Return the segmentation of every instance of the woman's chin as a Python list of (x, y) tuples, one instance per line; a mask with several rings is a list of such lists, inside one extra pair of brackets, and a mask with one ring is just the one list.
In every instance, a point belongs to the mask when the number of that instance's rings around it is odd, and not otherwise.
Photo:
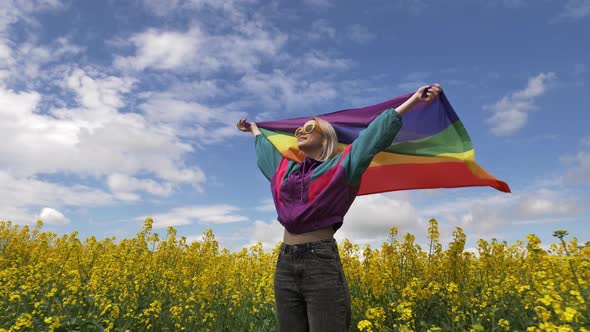
[(318, 150), (321, 150), (321, 146), (317, 146), (303, 143), (304, 144), (298, 144), (298, 149), (306, 154), (306, 155), (313, 154), (317, 153)]
[(300, 144), (298, 144), (298, 149), (303, 152), (305, 153), (309, 152), (310, 148), (308, 144), (304, 144), (306, 143), (304, 142)]

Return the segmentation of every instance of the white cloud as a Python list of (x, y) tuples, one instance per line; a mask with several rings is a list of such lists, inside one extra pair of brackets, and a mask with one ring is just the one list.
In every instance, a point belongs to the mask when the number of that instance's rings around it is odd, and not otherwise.
[(554, 73), (548, 72), (550, 73), (542, 73), (536, 76), (529, 79), (527, 86), (524, 90), (516, 91), (511, 97), (516, 100), (529, 99), (537, 97), (545, 93), (547, 86), (547, 82), (555, 77)]
[(330, 0), (304, 0), (304, 3), (314, 7), (328, 7), (332, 6), (332, 1)]
[(277, 243), (283, 240), (284, 229), (282, 225), (276, 220), (267, 223), (256, 219), (253, 226), (249, 229), (250, 235), (249, 242), (246, 246), (252, 246), (258, 242), (262, 242), (264, 250), (269, 251), (276, 247)]
[(578, 20), (590, 16), (590, 0), (568, 0), (565, 5), (563, 12), (558, 17), (564, 19), (569, 19)]
[[(220, 224), (233, 223), (247, 221), (248, 217), (237, 214), (236, 212), (240, 210), (238, 207), (227, 205), (214, 205), (210, 206), (196, 206), (178, 207), (166, 213), (154, 214), (151, 215), (154, 221), (153, 228), (165, 228), (169, 226), (175, 226), (188, 225), (196, 223), (201, 224)], [(148, 216), (141, 216), (134, 219), (140, 221), (145, 220)]]
[(319, 19), (312, 23), (308, 33), (308, 38), (312, 40), (326, 40), (324, 39), (332, 40), (336, 38), (336, 29), (330, 25), (328, 21), (324, 19)]
[[(442, 244), (452, 241), (452, 232), (455, 227), (460, 227), (472, 238), (504, 238), (506, 228), (512, 225), (545, 224), (574, 220), (589, 206), (573, 194), (546, 189), (536, 189), (515, 194), (499, 194), (476, 198), (472, 197), (438, 200), (444, 203), (436, 205), (429, 200), (429, 207), (418, 209), (410, 200), (411, 192), (397, 192), (375, 195), (359, 196), (346, 215), (342, 228), (336, 233), (335, 238), (340, 242), (345, 238), (360, 245), (369, 244), (374, 247), (380, 245), (388, 239), (390, 228), (394, 226), (398, 229), (399, 238), (406, 233), (414, 234), (417, 243), (426, 243), (426, 235), (429, 219), (436, 218), (439, 223)], [(257, 221), (252, 228), (251, 245), (257, 241), (263, 242), (266, 250), (273, 248), (282, 237), (283, 229), (278, 220), (268, 223)]]
[(582, 208), (579, 202), (577, 202), (570, 197), (565, 197), (554, 191), (548, 190), (539, 190), (526, 197), (523, 197), (518, 204), (518, 208), (522, 214), (521, 215), (534, 217), (539, 216), (564, 215), (571, 215), (579, 212)]
[(136, 48), (136, 56), (126, 57), (119, 57), (115, 59), (115, 66), (124, 69), (130, 67), (139, 70), (143, 70), (147, 68), (162, 69), (160, 70), (175, 69), (184, 66), (191, 62), (193, 58), (198, 56), (197, 52), (201, 46), (203, 41), (203, 37), (201, 32), (198, 28), (194, 27), (185, 32), (165, 31), (159, 31), (155, 29), (151, 29), (133, 36), (129, 40)]
[(63, 82), (64, 87), (71, 89), (76, 95), (79, 105), (90, 110), (97, 111), (114, 111), (125, 105), (122, 96), (122, 95), (129, 92), (134, 83), (134, 79), (123, 77), (109, 76), (103, 75), (98, 72), (87, 72), (79, 68), (75, 68)]
[(214, 79), (202, 79), (188, 82), (179, 81), (170, 83), (169, 87), (164, 91), (144, 91), (138, 94), (143, 100), (147, 100), (151, 98), (162, 99), (167, 99), (187, 101), (196, 100), (202, 101), (211, 99), (216, 97), (225, 96), (225, 94), (229, 94), (227, 91), (226, 82)]
[[(101, 67), (78, 67), (70, 62), (60, 63), (68, 56), (81, 54), (85, 49), (72, 44), (68, 38), (59, 38), (47, 45), (39, 45), (34, 41), (15, 42), (7, 37), (10, 25), (22, 19), (35, 23), (28, 15), (34, 10), (60, 8), (58, 1), (36, 1), (25, 3), (9, 2), (0, 13), (0, 61), (0, 79), (7, 82), (8, 78), (19, 76), (28, 88), (15, 91), (0, 83), (0, 129), (6, 137), (0, 143), (0, 169), (11, 172), (18, 179), (32, 179), (38, 174), (65, 174), (83, 177), (89, 176), (106, 183), (113, 194), (108, 200), (137, 201), (145, 193), (161, 196), (169, 196), (178, 183), (190, 183), (199, 191), (206, 175), (195, 165), (185, 166), (185, 157), (200, 143), (209, 143), (239, 134), (235, 129), (235, 119), (242, 117), (244, 112), (229, 112), (187, 99), (178, 99), (178, 94), (192, 94), (192, 98), (217, 97), (222, 89), (213, 81), (176, 85), (168, 92), (169, 98), (164, 97), (165, 93), (129, 94), (141, 83), (137, 78), (112, 74), (113, 70)], [(258, 16), (241, 21), (239, 1), (193, 1), (177, 5), (186, 8), (196, 9), (207, 7), (223, 12), (234, 24), (222, 23), (226, 29), (215, 30), (218, 35), (207, 34), (194, 24), (187, 30), (164, 30), (150, 29), (130, 36), (128, 43), (135, 52), (129, 57), (116, 57), (115, 63), (138, 70), (153, 69), (166, 71), (175, 70), (209, 72), (223, 68), (248, 71), (279, 50), (286, 40), (286, 36), (265, 25)], [(35, 197), (36, 201), (21, 202), (12, 212), (30, 219), (33, 215), (27, 204), (37, 203), (45, 198)], [(137, 97), (143, 114), (129, 112)], [(215, 129), (216, 135), (202, 135), (205, 127), (210, 131)], [(19, 69), (3, 70), (4, 65)], [(138, 74), (129, 70), (130, 76)], [(204, 42), (207, 50), (201, 50)]]
[(0, 171), (0, 198), (3, 206), (14, 206), (18, 207), (28, 204), (33, 204), (58, 207), (67, 205), (72, 206), (98, 206), (112, 203), (112, 197), (108, 194), (100, 190), (80, 185), (67, 186), (48, 182), (36, 179), (33, 177), (27, 178), (17, 177), (5, 171)]
[[(287, 39), (287, 35), (271, 29), (265, 29), (264, 25), (260, 22), (253, 21), (237, 26), (237, 33), (210, 37), (207, 44), (208, 53), (206, 57), (207, 62), (203, 63), (205, 67), (217, 61), (219, 62), (219, 67), (226, 66), (240, 72), (247, 72), (252, 70), (264, 60), (271, 60), (276, 56), (286, 43)], [(216, 68), (213, 64), (211, 67)]]
[(36, 215), (32, 211), (32, 209), (21, 207), (8, 206), (0, 205), (0, 221), (11, 221), (16, 224), (23, 225), (34, 225), (38, 219)]
[[(139, 108), (143, 109), (146, 117), (153, 121), (157, 122), (170, 123), (179, 125), (190, 120), (192, 122), (199, 124), (206, 124), (212, 121), (216, 116), (213, 110), (206, 106), (195, 102), (189, 102), (165, 96), (154, 95), (146, 100)], [(198, 133), (202, 134), (203, 132)]]
[(287, 36), (266, 28), (259, 22), (255, 21), (236, 24), (232, 31), (219, 35), (210, 35), (195, 26), (184, 32), (150, 29), (142, 33), (136, 34), (130, 37), (128, 42), (136, 48), (135, 56), (116, 56), (114, 63), (117, 68), (124, 70), (131, 68), (137, 70), (151, 69), (164, 70), (175, 70), (179, 72), (200, 72), (208, 74), (224, 69), (230, 69), (241, 73), (251, 71), (265, 59), (271, 60), (286, 42)]
[(417, 236), (426, 232), (428, 226), (420, 216), (419, 211), (401, 194), (394, 193), (390, 194), (386, 194), (358, 196), (345, 217), (343, 226), (336, 234), (337, 239), (347, 238), (353, 242), (357, 243), (362, 242), (370, 242), (377, 243), (382, 242), (387, 239), (390, 228), (394, 226), (398, 228), (400, 234), (409, 233)]
[(459, 199), (431, 207), (422, 211), (423, 215), (433, 216), (447, 221), (451, 224), (461, 227), (468, 231), (477, 232), (488, 234), (501, 232), (503, 228), (512, 224), (530, 223), (532, 217), (539, 223), (556, 221), (556, 216), (562, 217), (558, 220), (576, 216), (586, 208), (586, 204), (579, 200), (576, 195), (545, 189), (536, 189), (519, 193), (505, 194), (498, 194), (491, 196), (476, 198), (471, 197)]
[(51, 208), (43, 208), (40, 214), (39, 215), (38, 219), (42, 220), (45, 223), (51, 225), (64, 225), (70, 223), (70, 220), (66, 217), (61, 212)]
[(261, 102), (270, 109), (286, 108), (287, 110), (298, 109), (303, 109), (317, 103), (332, 99), (338, 96), (337, 88), (332, 82), (318, 81), (307, 81), (303, 79), (296, 79), (281, 71), (276, 71), (270, 74), (258, 73), (248, 74), (242, 77), (240, 83), (243, 89), (250, 92), (261, 99)]
[[(170, 183), (189, 183), (198, 188), (205, 179), (203, 172), (196, 166), (188, 167), (184, 166), (185, 155), (194, 149), (180, 139), (181, 132), (173, 127), (134, 113), (121, 113), (117, 111), (126, 105), (122, 95), (130, 90), (133, 83), (131, 79), (110, 76), (77, 68), (70, 71), (61, 86), (73, 92), (80, 108), (41, 110), (43, 95), (36, 92), (17, 92), (0, 87), (0, 129), (6, 136), (0, 143), (0, 153), (4, 156), (0, 161), (0, 169), (12, 170), (15, 175), (26, 178), (38, 173), (57, 173), (61, 172), (100, 177), (116, 174), (131, 176), (141, 173), (159, 178), (150, 180), (135, 188), (155, 194), (169, 193)], [(118, 195), (128, 200), (134, 197)]]
[(514, 222), (512, 223), (515, 225), (541, 225), (561, 222), (576, 221), (576, 217), (559, 217), (555, 218), (546, 218), (538, 220), (539, 219), (525, 219)]
[(180, 9), (181, 0), (143, 0), (143, 4), (146, 10), (150, 13), (157, 16), (164, 17)]
[(27, 1), (11, 0), (2, 0), (2, 7), (0, 11), (0, 33), (4, 33), (9, 26), (21, 19), (26, 20), (32, 20), (27, 16), (35, 12), (50, 10), (57, 10), (64, 7), (61, 0), (31, 0)]
[(275, 208), (273, 199), (272, 198), (270, 199), (266, 199), (263, 201), (262, 201), (260, 206), (256, 207), (256, 210), (259, 211), (275, 211)]
[(47, 82), (53, 80), (51, 76), (62, 63), (68, 61), (72, 61), (73, 57), (82, 53), (85, 49), (73, 44), (68, 38), (61, 37), (45, 45), (39, 45), (34, 42), (26, 41), (15, 45), (12, 51), (14, 58), (14, 64), (10, 66), (10, 70), (11, 80), (21, 83), (32, 89), (36, 87), (41, 86)]
[(32, 211), (38, 211), (40, 206), (51, 206), (58, 209), (65, 206), (87, 207), (108, 205), (114, 202), (113, 197), (109, 194), (100, 190), (80, 185), (67, 186), (61, 184), (48, 182), (37, 179), (33, 177), (17, 177), (6, 171), (0, 170), (0, 202), (0, 220), (11, 220), (20, 224), (33, 224), (40, 216)]
[(515, 103), (504, 98), (494, 106), (496, 110), (493, 116), (487, 119), (488, 124), (492, 125), (492, 132), (496, 135), (506, 135), (511, 134), (523, 127), (524, 127), (528, 120), (528, 115), (525, 111), (531, 110), (532, 106), (530, 103)]
[(486, 105), (483, 109), (488, 109), (493, 111), (493, 115), (487, 119), (487, 123), (491, 126), (492, 133), (496, 135), (509, 135), (524, 127), (528, 120), (528, 112), (536, 108), (534, 103), (534, 99), (542, 95), (546, 92), (548, 82), (555, 78), (555, 74), (550, 72), (548, 73), (541, 73), (538, 75), (530, 78), (526, 88), (515, 92), (508, 96), (504, 97), (493, 105)]
[(307, 70), (333, 70), (331, 71), (340, 70), (348, 70), (353, 64), (351, 60), (339, 58), (332, 58), (328, 56), (322, 52), (317, 50), (315, 51), (311, 51), (305, 54), (302, 58), (302, 64), (300, 68)]
[(173, 187), (171, 183), (159, 183), (150, 179), (140, 179), (122, 174), (112, 174), (108, 176), (107, 182), (110, 190), (117, 198), (128, 201), (136, 201), (141, 197), (133, 193), (137, 191), (143, 191), (158, 196), (169, 196), (172, 192)]
[(9, 44), (9, 41), (0, 39), (0, 60), (2, 64), (0, 68), (9, 68), (9, 67), (14, 65), (15, 61), (13, 57), (13, 53), (12, 49)]
[[(238, 252), (245, 248), (256, 244), (256, 241), (250, 244), (245, 243), (244, 241), (247, 240), (247, 234), (245, 234), (244, 229), (238, 229), (231, 233), (225, 233), (219, 232), (211, 227), (206, 227), (206, 231), (210, 228), (214, 231), (214, 238), (218, 243), (220, 248), (227, 249), (233, 252)], [(186, 237), (185, 235), (187, 243), (200, 242), (204, 242), (206, 238), (204, 232), (200, 234), (188, 234)], [(269, 251), (274, 248), (268, 247), (263, 249)]]
[(29, 114), (33, 114), (41, 97), (38, 93), (34, 92), (24, 93), (26, 92), (17, 93), (11, 90), (0, 88), (0, 115), (4, 119), (0, 123), (9, 121), (16, 122), (26, 121)]
[(581, 138), (580, 143), (580, 149), (573, 155), (565, 155), (561, 157), (561, 162), (566, 166), (562, 179), (564, 183), (575, 186), (584, 185), (590, 185), (590, 136)]
[(202, 242), (205, 240), (205, 236), (202, 234), (198, 234), (200, 235), (192, 235), (186, 236), (186, 243), (189, 244), (193, 243), (194, 242)]
[(226, 0), (222, 1), (214, 0), (190, 0), (186, 1), (180, 0), (142, 0), (147, 11), (154, 15), (164, 17), (176, 13), (183, 12), (183, 13), (205, 9), (210, 9), (221, 13), (221, 18), (235, 22), (242, 17), (240, 4), (245, 3), (252, 3), (248, 0)]
[(549, 199), (545, 198), (531, 198), (521, 202), (520, 208), (523, 212), (527, 214), (536, 215), (542, 215), (553, 212), (555, 208), (559, 206), (559, 205)]
[(12, 0), (3, 0), (0, 10), (0, 79), (5, 80), (9, 78), (19, 81), (27, 85), (33, 85), (38, 82), (31, 82), (39, 73), (39, 67), (44, 64), (56, 60), (65, 55), (69, 54), (76, 53), (75, 47), (71, 46), (66, 38), (59, 38), (49, 46), (45, 47), (35, 45), (31, 42), (17, 42), (11, 29), (13, 25), (19, 22), (23, 22), (30, 27), (37, 28), (39, 24), (33, 17), (33, 14), (38, 12), (63, 9), (64, 7), (61, 1), (45, 0), (20, 1)]
[[(143, 110), (147, 120), (151, 123), (160, 123), (174, 127), (179, 136), (190, 138), (196, 138), (203, 143), (212, 143), (222, 141), (229, 137), (239, 135), (239, 133), (235, 128), (235, 120), (246, 117), (246, 113), (237, 111), (226, 111), (226, 107), (210, 107), (200, 103), (192, 101), (186, 101), (182, 100), (185, 96), (172, 93), (154, 93), (146, 96), (145, 101), (138, 107)], [(215, 131), (215, 135), (210, 134)]]
[(373, 40), (375, 37), (369, 30), (368, 28), (362, 25), (356, 24), (348, 28), (348, 37), (353, 41), (360, 44), (364, 44), (369, 42)]

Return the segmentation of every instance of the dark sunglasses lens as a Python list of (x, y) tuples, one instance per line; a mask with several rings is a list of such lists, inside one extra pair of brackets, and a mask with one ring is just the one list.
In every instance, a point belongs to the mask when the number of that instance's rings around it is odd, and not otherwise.
[(313, 130), (315, 126), (314, 124), (310, 124), (306, 126), (304, 130), (305, 130), (305, 133), (311, 133)]
[(303, 132), (302, 128), (298, 128), (295, 132), (295, 136), (299, 136), (303, 134)]

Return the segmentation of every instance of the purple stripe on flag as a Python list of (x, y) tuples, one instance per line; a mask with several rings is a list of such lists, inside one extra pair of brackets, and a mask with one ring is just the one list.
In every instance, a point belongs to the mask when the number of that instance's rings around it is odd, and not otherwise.
[[(429, 104), (420, 103), (411, 111), (404, 114), (402, 127), (395, 140), (397, 142), (419, 139), (429, 137), (443, 131), (453, 123), (459, 120), (455, 112), (444, 94), (442, 92), (438, 99)], [(341, 143), (349, 144), (357, 137), (359, 132), (367, 126), (380, 114), (385, 110), (398, 107), (412, 95), (408, 94), (374, 105), (362, 108), (343, 110), (319, 116), (333, 125)], [(303, 125), (311, 116), (283, 120), (262, 122), (258, 123), (259, 127), (274, 131), (294, 132), (295, 129)]]

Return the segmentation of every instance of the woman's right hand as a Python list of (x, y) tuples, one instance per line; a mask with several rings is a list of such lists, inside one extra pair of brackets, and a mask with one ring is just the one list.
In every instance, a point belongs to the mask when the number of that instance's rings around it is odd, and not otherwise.
[(236, 125), (239, 130), (243, 132), (250, 132), (255, 136), (260, 135), (261, 133), (257, 126), (255, 122), (248, 123), (246, 119), (242, 119), (238, 121), (237, 125)]
[(252, 127), (251, 123), (247, 122), (247, 120), (245, 119), (240, 119), (236, 125), (239, 130), (243, 132), (251, 132), (252, 128)]

